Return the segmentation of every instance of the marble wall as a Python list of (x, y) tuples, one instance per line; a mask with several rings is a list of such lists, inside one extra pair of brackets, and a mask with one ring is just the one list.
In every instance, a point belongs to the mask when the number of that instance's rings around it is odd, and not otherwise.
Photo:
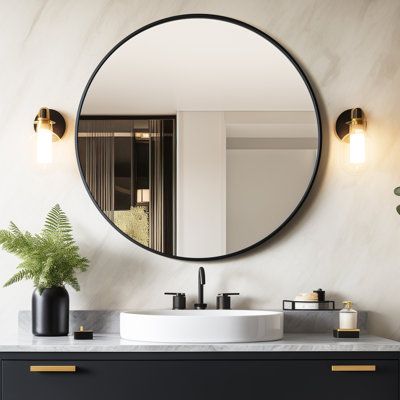
[[(400, 218), (394, 210), (398, 201), (393, 194), (393, 188), (400, 184), (400, 68), (400, 4), (398, 0), (130, 0), (16, 0), (11, 8), (6, 0), (0, 0), (0, 12), (4, 16), (0, 29), (0, 226), (6, 226), (10, 219), (28, 230), (39, 230), (46, 212), (58, 201), (70, 217), (83, 253), (91, 259), (91, 270), (80, 276), (82, 290), (78, 293), (71, 291), (71, 306), (76, 309), (122, 309), (169, 306), (170, 299), (162, 295), (165, 290), (180, 290), (195, 295), (198, 264), (171, 260), (144, 251), (116, 233), (97, 211), (85, 191), (78, 172), (74, 147), (74, 119), (82, 91), (94, 68), (109, 49), (128, 34), (151, 21), (181, 13), (215, 13), (240, 19), (265, 31), (285, 46), (305, 69), (318, 96), (323, 119), (323, 159), (316, 183), (305, 206), (292, 223), (271, 242), (246, 255), (224, 261), (204, 263), (208, 277), (205, 299), (214, 304), (214, 295), (221, 291), (239, 291), (242, 295), (236, 301), (236, 307), (280, 308), (282, 298), (290, 298), (299, 292), (324, 287), (335, 300), (353, 299), (357, 308), (369, 311), (370, 332), (400, 340)], [(356, 105), (363, 107), (368, 116), (369, 158), (365, 171), (355, 175), (344, 168), (341, 144), (333, 134), (333, 123), (341, 111)], [(44, 105), (57, 109), (65, 115), (68, 126), (66, 138), (55, 146), (55, 162), (50, 169), (42, 169), (35, 162), (32, 121), (39, 107)], [(0, 291), (0, 324), (9, 331), (16, 332), (18, 310), (29, 308), (32, 284), (25, 282)], [(0, 281), (4, 282), (14, 271), (18, 260), (4, 252), (0, 252)]]

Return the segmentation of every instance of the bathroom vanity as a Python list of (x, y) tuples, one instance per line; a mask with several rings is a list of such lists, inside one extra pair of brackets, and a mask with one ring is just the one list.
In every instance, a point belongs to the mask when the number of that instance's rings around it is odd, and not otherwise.
[(326, 334), (286, 334), (283, 340), (274, 342), (215, 344), (171, 344), (132, 342), (120, 339), (118, 335), (97, 335), (93, 341), (74, 341), (71, 337), (47, 338), (21, 337), (17, 339), (1, 339), (0, 344), (1, 370), (1, 400), (46, 399), (133, 399), (148, 400), (161, 399), (251, 399), (255, 398), (304, 399), (316, 398), (327, 399), (381, 399), (390, 400), (399, 399), (399, 373), (400, 343), (371, 336), (365, 336), (360, 339), (335, 339)]

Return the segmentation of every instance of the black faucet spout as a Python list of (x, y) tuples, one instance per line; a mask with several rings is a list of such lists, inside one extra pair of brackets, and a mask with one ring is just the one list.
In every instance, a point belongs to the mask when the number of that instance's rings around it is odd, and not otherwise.
[(204, 303), (204, 286), (206, 283), (205, 275), (205, 271), (203, 267), (200, 267), (198, 273), (198, 301), (194, 306), (195, 309), (206, 309), (208, 304)]
[(206, 283), (205, 276), (205, 271), (203, 267), (200, 267), (198, 273), (199, 284), (205, 285), (204, 284)]

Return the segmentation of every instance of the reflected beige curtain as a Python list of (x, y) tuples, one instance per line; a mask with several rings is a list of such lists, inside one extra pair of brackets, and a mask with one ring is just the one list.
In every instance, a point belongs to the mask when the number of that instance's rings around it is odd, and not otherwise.
[(86, 141), (86, 152), (85, 156), (86, 160), (85, 177), (89, 188), (98, 205), (111, 220), (114, 220), (114, 132), (112, 131), (110, 121), (105, 120), (89, 121), (85, 121)]

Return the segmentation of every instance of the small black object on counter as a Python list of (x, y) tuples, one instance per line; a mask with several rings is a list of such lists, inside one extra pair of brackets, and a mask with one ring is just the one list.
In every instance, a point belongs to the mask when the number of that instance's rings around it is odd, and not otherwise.
[(84, 328), (85, 327), (81, 326), (79, 331), (75, 331), (74, 334), (74, 339), (77, 340), (89, 340), (93, 339), (93, 331), (91, 330), (84, 330)]
[(333, 332), (333, 336), (336, 338), (359, 338), (360, 336), (360, 329), (334, 329)]

